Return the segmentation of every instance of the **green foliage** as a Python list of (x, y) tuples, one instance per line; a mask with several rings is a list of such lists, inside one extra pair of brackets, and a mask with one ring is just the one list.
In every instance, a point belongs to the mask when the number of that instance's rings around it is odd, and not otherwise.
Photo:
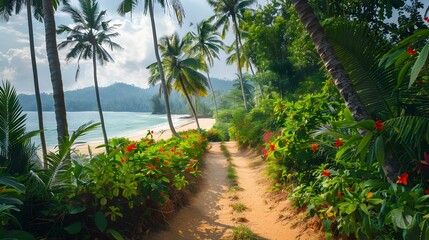
[(219, 142), (224, 141), (224, 136), (221, 131), (215, 128), (212, 128), (207, 131), (207, 138), (209, 142)]
[(255, 233), (254, 233), (247, 227), (243, 225), (239, 225), (241, 226), (234, 227), (233, 230), (233, 239), (236, 240), (254, 240), (258, 239), (258, 238)]

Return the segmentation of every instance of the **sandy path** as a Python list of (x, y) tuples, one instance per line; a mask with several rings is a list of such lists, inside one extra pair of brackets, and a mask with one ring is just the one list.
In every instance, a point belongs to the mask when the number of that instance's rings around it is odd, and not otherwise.
[[(267, 190), (271, 185), (263, 174), (265, 168), (260, 156), (251, 151), (238, 151), (235, 142), (228, 142), (224, 144), (231, 154), (232, 163), (235, 167), (238, 178), (238, 185), (243, 189), (239, 191), (228, 191), (230, 184), (226, 177), (228, 163), (220, 149), (220, 143), (214, 143), (205, 158), (200, 191), (190, 200), (190, 205), (178, 211), (177, 215), (171, 222), (167, 230), (150, 235), (149, 239), (165, 240), (170, 239), (233, 239), (232, 230), (235, 226), (245, 225), (255, 233), (259, 239), (285, 240), (292, 239), (311, 240), (324, 238), (312, 230), (310, 226), (302, 221), (304, 214), (297, 214), (293, 209), (289, 201), (283, 199), (275, 201), (268, 196)], [(245, 212), (238, 213), (233, 210), (232, 205), (238, 203), (244, 204), (248, 208)]]

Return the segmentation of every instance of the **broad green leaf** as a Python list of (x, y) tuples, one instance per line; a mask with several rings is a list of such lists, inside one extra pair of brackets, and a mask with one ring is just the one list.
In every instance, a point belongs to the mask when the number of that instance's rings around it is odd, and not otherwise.
[(383, 138), (382, 135), (380, 135), (376, 138), (375, 143), (375, 150), (376, 158), (380, 165), (384, 162), (385, 155), (384, 144)]
[(409, 61), (406, 65), (402, 67), (398, 75), (397, 81), (397, 85), (396, 88), (399, 88), (405, 78), (406, 75), (408, 71), (414, 63), (414, 62)]
[(349, 204), (346, 209), (346, 211), (345, 209), (346, 214), (350, 214), (354, 212), (356, 210), (357, 206), (357, 204), (355, 203), (351, 203), (353, 204)]
[(366, 148), (373, 135), (373, 133), (372, 132), (368, 132), (363, 138), (360, 143), (357, 150), (357, 153), (359, 153), (364, 149)]
[(107, 221), (105, 216), (103, 212), (99, 211), (98, 210), (95, 214), (95, 223), (98, 229), (102, 232), (104, 232), (106, 230), (107, 226)]
[(389, 219), (394, 225), (395, 226), (402, 229), (408, 229), (411, 227), (411, 223), (412, 217), (408, 215), (409, 216), (404, 216), (403, 207), (399, 207), (401, 208), (396, 208), (392, 210), (387, 214), (386, 219), (386, 220)]
[(16, 181), (13, 177), (7, 176), (2, 176), (0, 179), (0, 185), (2, 185), (6, 186), (11, 187), (23, 193), (25, 193), (25, 186), (22, 184)]
[(369, 216), (370, 215), (367, 207), (364, 203), (362, 203), (359, 205), (361, 210), (366, 214)]
[(117, 231), (113, 229), (109, 229), (111, 228), (107, 229), (107, 233), (108, 232), (115, 238), (113, 239), (120, 240), (124, 240), (123, 236)]
[(77, 214), (85, 211), (86, 209), (85, 207), (79, 206), (72, 206), (69, 211), (70, 214)]
[(381, 204), (383, 201), (383, 199), (375, 198), (371, 198), (367, 200), (368, 202), (373, 204), (376, 205)]
[(71, 224), (65, 227), (64, 226), (64, 230), (65, 230), (70, 234), (76, 234), (80, 232), (82, 227), (82, 223), (80, 222), (75, 222)]
[(419, 55), (419, 56), (411, 70), (411, 75), (409, 85), (410, 88), (417, 78), (421, 70), (426, 62), (429, 52), (429, 41), (423, 48)]

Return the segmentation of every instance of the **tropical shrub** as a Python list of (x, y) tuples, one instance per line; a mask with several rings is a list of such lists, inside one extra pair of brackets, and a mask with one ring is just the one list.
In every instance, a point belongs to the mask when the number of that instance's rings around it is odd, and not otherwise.
[(214, 128), (207, 130), (207, 138), (209, 142), (220, 142), (224, 140), (224, 137), (220, 130)]

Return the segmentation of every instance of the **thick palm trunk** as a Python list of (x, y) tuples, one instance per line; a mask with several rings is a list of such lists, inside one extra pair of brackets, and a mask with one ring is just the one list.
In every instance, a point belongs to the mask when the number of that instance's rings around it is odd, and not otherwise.
[(55, 23), (54, 12), (51, 0), (43, 0), (44, 17), (45, 35), (46, 47), (49, 66), (50, 72), (50, 76), (53, 89), (54, 106), (57, 125), (57, 130), (59, 147), (62, 148), (62, 143), (64, 139), (68, 137), (68, 127), (66, 115), (66, 110), (64, 96), (63, 85), (61, 73), (60, 63), (58, 54), (56, 36), (56, 27)]
[(237, 61), (238, 61), (237, 65), (237, 69), (239, 73), (239, 79), (242, 91), (244, 106), (247, 111), (247, 100), (245, 94), (243, 83), (242, 70), (240, 64), (241, 66), (241, 61), (239, 47), (239, 31), (237, 22), (235, 17), (233, 14), (232, 18), (235, 30), (236, 39), (235, 41), (236, 49)]
[(189, 96), (183, 83), (182, 79), (179, 79), (179, 81), (183, 90), (183, 92), (193, 113), (197, 126), (199, 132), (201, 128), (200, 127), (197, 114), (195, 109)]
[[(369, 119), (371, 118), (365, 109), (363, 104), (360, 100), (358, 95), (353, 88), (352, 82), (337, 56), (323, 31), (323, 29), (315, 15), (311, 7), (306, 0), (292, 0), (292, 3), (301, 21), (309, 33), (312, 40), (321, 58), (330, 74), (346, 105), (351, 112), (354, 118), (358, 121)], [(386, 159), (383, 164), (383, 170), (387, 178), (390, 182), (394, 182), (399, 172), (399, 165), (393, 161), (392, 157), (386, 156)]]
[(104, 119), (102, 109), (99, 92), (97, 74), (96, 55), (96, 48), (94, 44), (93, 47), (93, 52), (92, 56), (93, 64), (93, 73), (95, 88), (97, 105), (101, 124), (104, 141), (106, 152), (108, 155), (109, 151), (108, 138), (107, 136)]
[(168, 122), (171, 131), (174, 136), (179, 137), (180, 137), (177, 133), (175, 129), (172, 121), (170, 107), (168, 94), (166, 84), (163, 68), (158, 48), (158, 43), (155, 25), (153, 6), (153, 4), (152, 0), (148, 0), (149, 6), (149, 11), (151, 22), (151, 24), (153, 39), (155, 54), (160, 75), (161, 81), (161, 86), (162, 88), (165, 101), (165, 105)]
[(29, 35), (30, 46), (31, 60), (33, 73), (33, 77), (35, 90), (36, 104), (37, 104), (38, 120), (40, 133), (40, 137), (42, 149), (42, 153), (44, 165), (45, 168), (47, 168), (47, 160), (46, 158), (47, 154), (47, 150), (45, 137), (44, 130), (43, 115), (43, 111), (40, 93), (37, 68), (35, 52), (34, 41), (33, 27), (32, 18), (31, 4), (31, 0), (27, 0), (26, 7), (27, 5), (27, 15)]
[(218, 108), (215, 94), (214, 89), (213, 89), (209, 73), (207, 70), (207, 76), (211, 90), (212, 91), (213, 99), (215, 106), (216, 118), (218, 118)]

